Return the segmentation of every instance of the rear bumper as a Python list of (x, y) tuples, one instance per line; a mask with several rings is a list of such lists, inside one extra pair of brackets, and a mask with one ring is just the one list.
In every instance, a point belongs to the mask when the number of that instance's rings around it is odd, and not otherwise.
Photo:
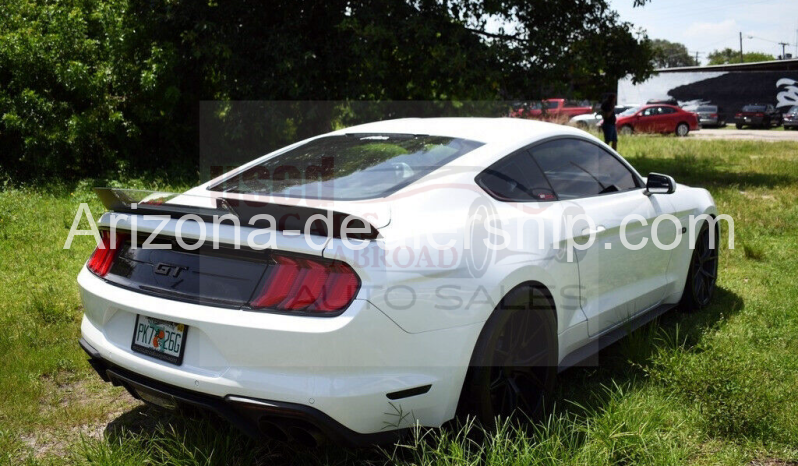
[(744, 117), (740, 118), (735, 118), (735, 124), (744, 125), (759, 126), (765, 124), (765, 119), (761, 117)]
[(378, 445), (397, 440), (407, 429), (368, 434), (363, 434), (352, 431), (317, 409), (299, 404), (234, 396), (217, 397), (172, 386), (128, 371), (104, 360), (98, 351), (81, 338), (79, 342), (81, 347), (89, 356), (89, 363), (103, 380), (117, 386), (124, 386), (133, 397), (152, 403), (155, 398), (175, 408), (185, 408), (190, 407), (212, 412), (226, 420), (248, 435), (255, 437), (266, 436), (280, 440), (294, 440), (308, 446), (316, 446), (325, 439), (329, 439), (341, 445), (352, 446)]
[[(93, 360), (98, 361), (101, 376), (111, 367), (172, 387), (221, 401), (231, 397), (302, 406), (324, 414), (349, 430), (361, 434), (381, 433), (410, 426), (416, 422), (429, 427), (439, 426), (454, 416), (470, 357), (482, 324), (412, 334), (405, 332), (377, 308), (364, 300), (356, 300), (340, 317), (322, 318), (271, 314), (220, 308), (176, 301), (142, 294), (107, 283), (84, 268), (78, 278), (85, 312), (81, 329), (84, 342), (94, 350)], [(181, 365), (175, 365), (130, 350), (136, 315), (145, 315), (188, 325), (184, 358)], [(422, 393), (391, 398), (397, 392), (401, 393), (420, 387), (430, 387)], [(397, 416), (396, 407), (415, 416)]]

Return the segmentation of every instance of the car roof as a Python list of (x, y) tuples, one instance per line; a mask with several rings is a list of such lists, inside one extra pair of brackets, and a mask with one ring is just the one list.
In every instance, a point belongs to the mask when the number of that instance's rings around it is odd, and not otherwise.
[(388, 120), (359, 125), (337, 131), (332, 134), (373, 133), (419, 134), (451, 137), (472, 140), (488, 144), (499, 143), (505, 143), (515, 140), (526, 140), (537, 139), (557, 135), (568, 135), (585, 136), (584, 132), (578, 129), (562, 125), (534, 120), (518, 118), (408, 118), (404, 119)]

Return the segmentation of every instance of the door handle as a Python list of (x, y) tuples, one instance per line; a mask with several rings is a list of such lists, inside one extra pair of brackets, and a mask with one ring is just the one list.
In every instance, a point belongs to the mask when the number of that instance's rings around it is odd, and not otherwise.
[(599, 225), (594, 229), (592, 230), (588, 228), (583, 229), (582, 234), (582, 236), (595, 235), (596, 235), (606, 230), (607, 229), (603, 226)]

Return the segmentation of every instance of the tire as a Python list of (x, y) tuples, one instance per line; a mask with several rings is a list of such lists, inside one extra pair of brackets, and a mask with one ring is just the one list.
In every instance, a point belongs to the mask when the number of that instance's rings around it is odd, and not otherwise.
[(634, 131), (631, 125), (624, 125), (620, 130), (620, 134), (625, 136), (629, 136), (633, 134)]
[(680, 137), (686, 137), (689, 133), (690, 129), (688, 124), (684, 123), (679, 123), (676, 128), (676, 135)]
[(699, 231), (689, 264), (685, 286), (679, 306), (683, 311), (694, 312), (704, 308), (710, 304), (717, 283), (719, 248), (719, 238), (717, 226), (714, 230), (715, 237), (714, 248), (709, 248), (710, 230), (708, 225), (705, 221)]
[(486, 427), (495, 427), (497, 417), (505, 418), (512, 417), (538, 419), (544, 410), (545, 400), (553, 389), (557, 372), (557, 327), (554, 307), (549, 299), (539, 288), (522, 285), (508, 293), (486, 322), (473, 352), (461, 399), (461, 413), (474, 416)]
[(736, 129), (742, 129), (743, 127), (743, 125), (738, 123), (734, 126), (736, 126)]

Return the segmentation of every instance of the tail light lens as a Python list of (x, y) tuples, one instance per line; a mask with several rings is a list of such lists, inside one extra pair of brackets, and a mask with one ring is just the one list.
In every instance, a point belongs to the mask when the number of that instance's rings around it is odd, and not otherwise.
[(300, 311), (318, 313), (334, 313), (344, 310), (351, 302), (359, 289), (360, 281), (357, 275), (350, 266), (342, 262), (311, 258), (302, 258), (274, 255), (273, 259), (274, 263), (269, 267), (262, 287), (250, 301), (250, 305), (256, 309), (270, 309), (280, 311)]
[(753, 116), (758, 117), (764, 117), (764, 113), (759, 112), (761, 113), (757, 113)]
[(115, 236), (115, 240), (112, 244), (110, 231), (105, 230), (100, 232), (101, 238), (101, 245), (97, 247), (87, 262), (87, 266), (92, 272), (101, 277), (106, 275), (110, 269), (113, 262), (118, 252), (120, 245), (130, 236), (125, 233), (116, 232)]
[(742, 117), (742, 113), (738, 113), (734, 116), (738, 117)]
[(709, 116), (712, 118), (718, 118), (718, 114), (716, 113), (714, 113)]

